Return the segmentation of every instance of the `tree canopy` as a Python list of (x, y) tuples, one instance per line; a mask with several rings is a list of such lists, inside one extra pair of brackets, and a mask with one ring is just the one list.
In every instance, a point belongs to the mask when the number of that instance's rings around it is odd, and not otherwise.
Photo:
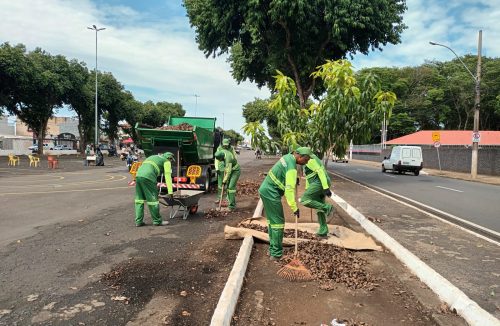
[(371, 50), (381, 49), (385, 45), (389, 43), (395, 44), (400, 42), (400, 35), (405, 27), (402, 21), (402, 16), (406, 8), (405, 0), (344, 0), (340, 1), (318, 0), (265, 0), (259, 1), (237, 0), (231, 1), (209, 0), (184, 0), (191, 26), (195, 28), (198, 45), (207, 57), (228, 53), (233, 77), (239, 82), (246, 80), (256, 82), (259, 87), (266, 86), (274, 90), (274, 75), (278, 69), (295, 80), (300, 106), (304, 108), (311, 93), (318, 96), (324, 91), (323, 85), (316, 83), (311, 73), (328, 59), (333, 60), (344, 58), (349, 54), (361, 53), (366, 54)]

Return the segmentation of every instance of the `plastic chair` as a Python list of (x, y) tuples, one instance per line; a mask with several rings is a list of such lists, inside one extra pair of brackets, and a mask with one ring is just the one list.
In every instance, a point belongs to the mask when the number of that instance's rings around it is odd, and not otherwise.
[(20, 158), (17, 156), (13, 154), (8, 154), (9, 161), (8, 164), (10, 166), (15, 166), (16, 164), (19, 165), (20, 163)]
[(36, 156), (32, 155), (28, 155), (30, 162), (30, 168), (31, 166), (38, 167), (40, 162), (40, 158)]
[(47, 157), (48, 163), (48, 168), (50, 168), (55, 169), (58, 165), (58, 159), (56, 157), (48, 155), (50, 156)]

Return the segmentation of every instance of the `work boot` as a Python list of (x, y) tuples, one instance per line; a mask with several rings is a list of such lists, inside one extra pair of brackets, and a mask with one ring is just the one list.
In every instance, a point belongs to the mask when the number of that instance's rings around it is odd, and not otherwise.
[(147, 224), (143, 223), (145, 222), (140, 222), (142, 223), (136, 224), (136, 227), (141, 227)]
[(270, 260), (276, 262), (277, 262), (281, 260), (281, 257), (270, 256)]
[(162, 226), (169, 225), (169, 221), (162, 221), (162, 223), (160, 224), (154, 224), (154, 226)]

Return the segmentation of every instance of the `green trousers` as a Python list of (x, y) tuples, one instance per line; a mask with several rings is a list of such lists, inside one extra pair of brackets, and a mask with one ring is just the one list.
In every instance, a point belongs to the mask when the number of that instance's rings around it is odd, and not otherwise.
[(230, 175), (228, 179), (227, 194), (228, 199), (229, 203), (228, 208), (231, 210), (236, 208), (236, 201), (237, 183), (240, 176), (240, 170), (233, 170)]
[(217, 192), (217, 198), (219, 201), (222, 195), (221, 192), (222, 192), (222, 188), (224, 173), (224, 171), (220, 171), (220, 170), (216, 172), (217, 174), (217, 187), (218, 185)]
[(277, 257), (281, 257), (283, 253), (283, 240), (285, 223), (283, 207), (281, 201), (281, 197), (275, 198), (268, 198), (261, 195), (260, 197), (263, 202), (264, 209), (268, 224), (268, 230), (270, 246), (269, 247), (270, 256)]
[(326, 213), (332, 209), (331, 205), (325, 203), (325, 198), (324, 191), (320, 182), (311, 182), (308, 187), (300, 199), (300, 203), (306, 207), (315, 209), (317, 213), (317, 217), (319, 225), (319, 230), (317, 231), (317, 235), (321, 236), (325, 236), (329, 233), (328, 227), (326, 221)]
[(160, 215), (159, 210), (158, 191), (156, 182), (150, 180), (142, 177), (137, 177), (136, 180), (135, 207), (135, 221), (136, 225), (140, 225), (143, 221), (144, 215), (144, 203), (147, 203), (152, 218), (153, 224), (158, 225), (162, 223), (162, 219)]

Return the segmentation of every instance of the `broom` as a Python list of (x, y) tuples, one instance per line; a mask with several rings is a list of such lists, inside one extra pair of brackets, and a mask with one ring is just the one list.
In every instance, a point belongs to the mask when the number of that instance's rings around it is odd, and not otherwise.
[(309, 281), (313, 279), (313, 275), (297, 257), (298, 253), (298, 218), (295, 214), (295, 242), (294, 257), (289, 263), (278, 270), (277, 275), (286, 280), (299, 282), (302, 281)]

